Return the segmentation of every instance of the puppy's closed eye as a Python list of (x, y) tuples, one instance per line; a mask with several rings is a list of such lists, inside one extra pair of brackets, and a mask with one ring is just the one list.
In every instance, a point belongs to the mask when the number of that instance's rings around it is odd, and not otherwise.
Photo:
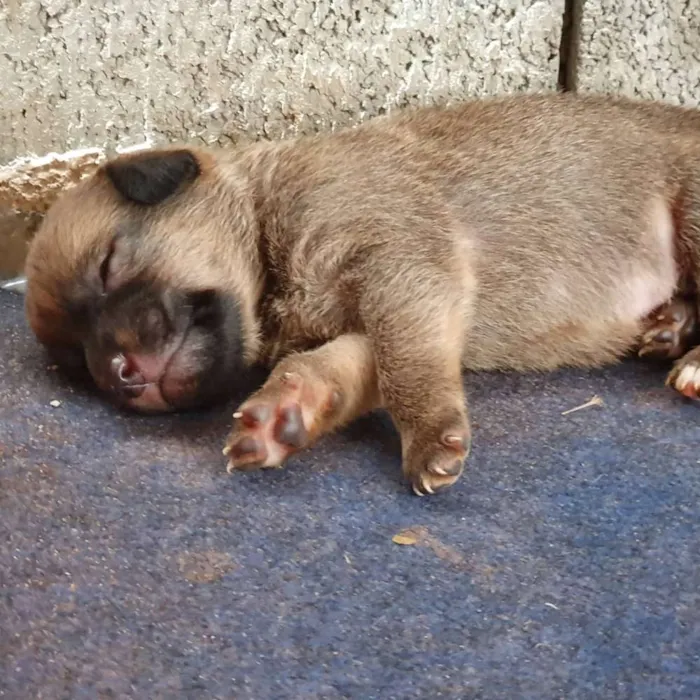
[(117, 234), (111, 241), (103, 256), (99, 265), (99, 275), (103, 293), (108, 293), (117, 289), (129, 281), (130, 274), (129, 273), (132, 261), (130, 244), (127, 237), (121, 234)]
[(114, 276), (113, 261), (115, 250), (115, 242), (112, 241), (100, 265), (99, 272), (100, 280), (102, 284), (102, 290), (104, 294), (114, 288), (114, 285), (109, 283), (113, 282)]

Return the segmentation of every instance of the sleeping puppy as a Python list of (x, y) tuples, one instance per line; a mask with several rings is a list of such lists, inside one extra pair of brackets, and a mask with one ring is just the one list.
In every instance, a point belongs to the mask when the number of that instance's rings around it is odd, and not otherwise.
[(237, 409), (225, 448), (229, 470), (280, 466), (291, 453), (310, 446), (322, 435), (373, 409), (386, 408), (400, 433), (404, 474), (416, 494), (429, 494), (454, 483), (462, 472), (471, 437), (461, 370), (549, 370), (562, 366), (600, 366), (633, 352), (677, 360), (668, 381), (692, 399), (700, 395), (700, 350), (696, 348), (696, 294), (700, 265), (700, 112), (666, 105), (570, 95), (493, 97), (449, 107), (427, 107), (369, 121), (357, 128), (274, 143), (259, 143), (231, 152), (178, 147), (119, 156), (58, 199), (34, 238), (27, 262), (26, 314), (39, 340), (60, 356), (84, 359), (97, 386), (125, 407), (145, 412), (189, 409), (228, 398), (248, 367), (260, 363), (272, 369), (267, 382)]

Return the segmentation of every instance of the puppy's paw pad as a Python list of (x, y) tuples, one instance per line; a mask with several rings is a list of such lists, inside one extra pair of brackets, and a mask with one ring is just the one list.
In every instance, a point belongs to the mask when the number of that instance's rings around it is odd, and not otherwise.
[[(242, 468), (260, 468), (279, 467), (291, 454), (308, 446), (323, 432), (324, 426), (342, 404), (342, 397), (337, 389), (325, 382), (307, 367), (303, 372), (278, 370), (263, 387), (245, 402), (234, 415), (235, 422), (224, 452), (229, 458), (228, 472)], [(259, 448), (254, 450), (251, 443), (242, 442), (247, 438), (253, 438)]]
[(229, 473), (238, 469), (247, 469), (279, 467), (291, 453), (305, 445), (307, 438), (307, 431), (303, 420), (302, 411), (297, 399), (297, 391), (283, 392), (276, 396), (270, 396), (263, 399), (253, 399), (234, 414), (235, 424), (223, 453), (229, 458), (227, 469)]
[(278, 419), (275, 424), (274, 435), (275, 439), (280, 443), (295, 448), (301, 448), (305, 443), (307, 439), (307, 431), (304, 424), (300, 405), (295, 403), (288, 406), (284, 407), (279, 410)]
[(234, 413), (233, 418), (240, 421), (247, 428), (256, 428), (270, 420), (271, 412), (271, 407), (265, 404), (258, 404), (246, 407), (245, 409)]
[(238, 440), (226, 446), (222, 452), (230, 458), (226, 469), (230, 473), (235, 469), (248, 470), (260, 468), (264, 465), (267, 460), (268, 455), (264, 444), (253, 436), (245, 435)]

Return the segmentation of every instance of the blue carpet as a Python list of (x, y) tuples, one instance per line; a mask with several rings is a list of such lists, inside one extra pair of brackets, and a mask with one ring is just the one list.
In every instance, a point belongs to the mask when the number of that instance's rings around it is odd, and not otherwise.
[[(112, 409), (88, 391), (53, 372), (25, 326), (19, 296), (0, 295), (0, 694), (4, 698), (298, 698), (539, 700), (700, 698), (700, 411), (663, 387), (664, 371), (632, 362), (604, 372), (567, 371), (545, 376), (488, 375), (467, 377), (475, 439), (468, 470), (453, 490), (428, 499), (412, 496), (401, 479), (397, 436), (383, 414), (364, 419), (277, 471), (226, 476), (220, 451), (231, 409), (172, 417), (135, 418)], [(605, 405), (561, 415), (598, 394)], [(415, 545), (398, 545), (391, 537), (408, 529)]]

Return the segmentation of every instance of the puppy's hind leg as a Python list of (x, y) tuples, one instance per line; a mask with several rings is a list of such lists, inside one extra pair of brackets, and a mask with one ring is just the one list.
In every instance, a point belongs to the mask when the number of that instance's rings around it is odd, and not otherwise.
[[(682, 272), (694, 293), (694, 315), (682, 310), (676, 315), (680, 320), (684, 315), (689, 319), (694, 319), (693, 325), (697, 325), (697, 320), (700, 314), (700, 141), (688, 145), (683, 155), (683, 160), (678, 179), (679, 192), (674, 205), (674, 217), (677, 228), (678, 259), (682, 267)], [(700, 347), (695, 347), (699, 342), (696, 332), (685, 344), (690, 344), (692, 348), (676, 361), (668, 377), (667, 383), (683, 395), (692, 399), (700, 399)], [(690, 320), (686, 325), (690, 330)]]

